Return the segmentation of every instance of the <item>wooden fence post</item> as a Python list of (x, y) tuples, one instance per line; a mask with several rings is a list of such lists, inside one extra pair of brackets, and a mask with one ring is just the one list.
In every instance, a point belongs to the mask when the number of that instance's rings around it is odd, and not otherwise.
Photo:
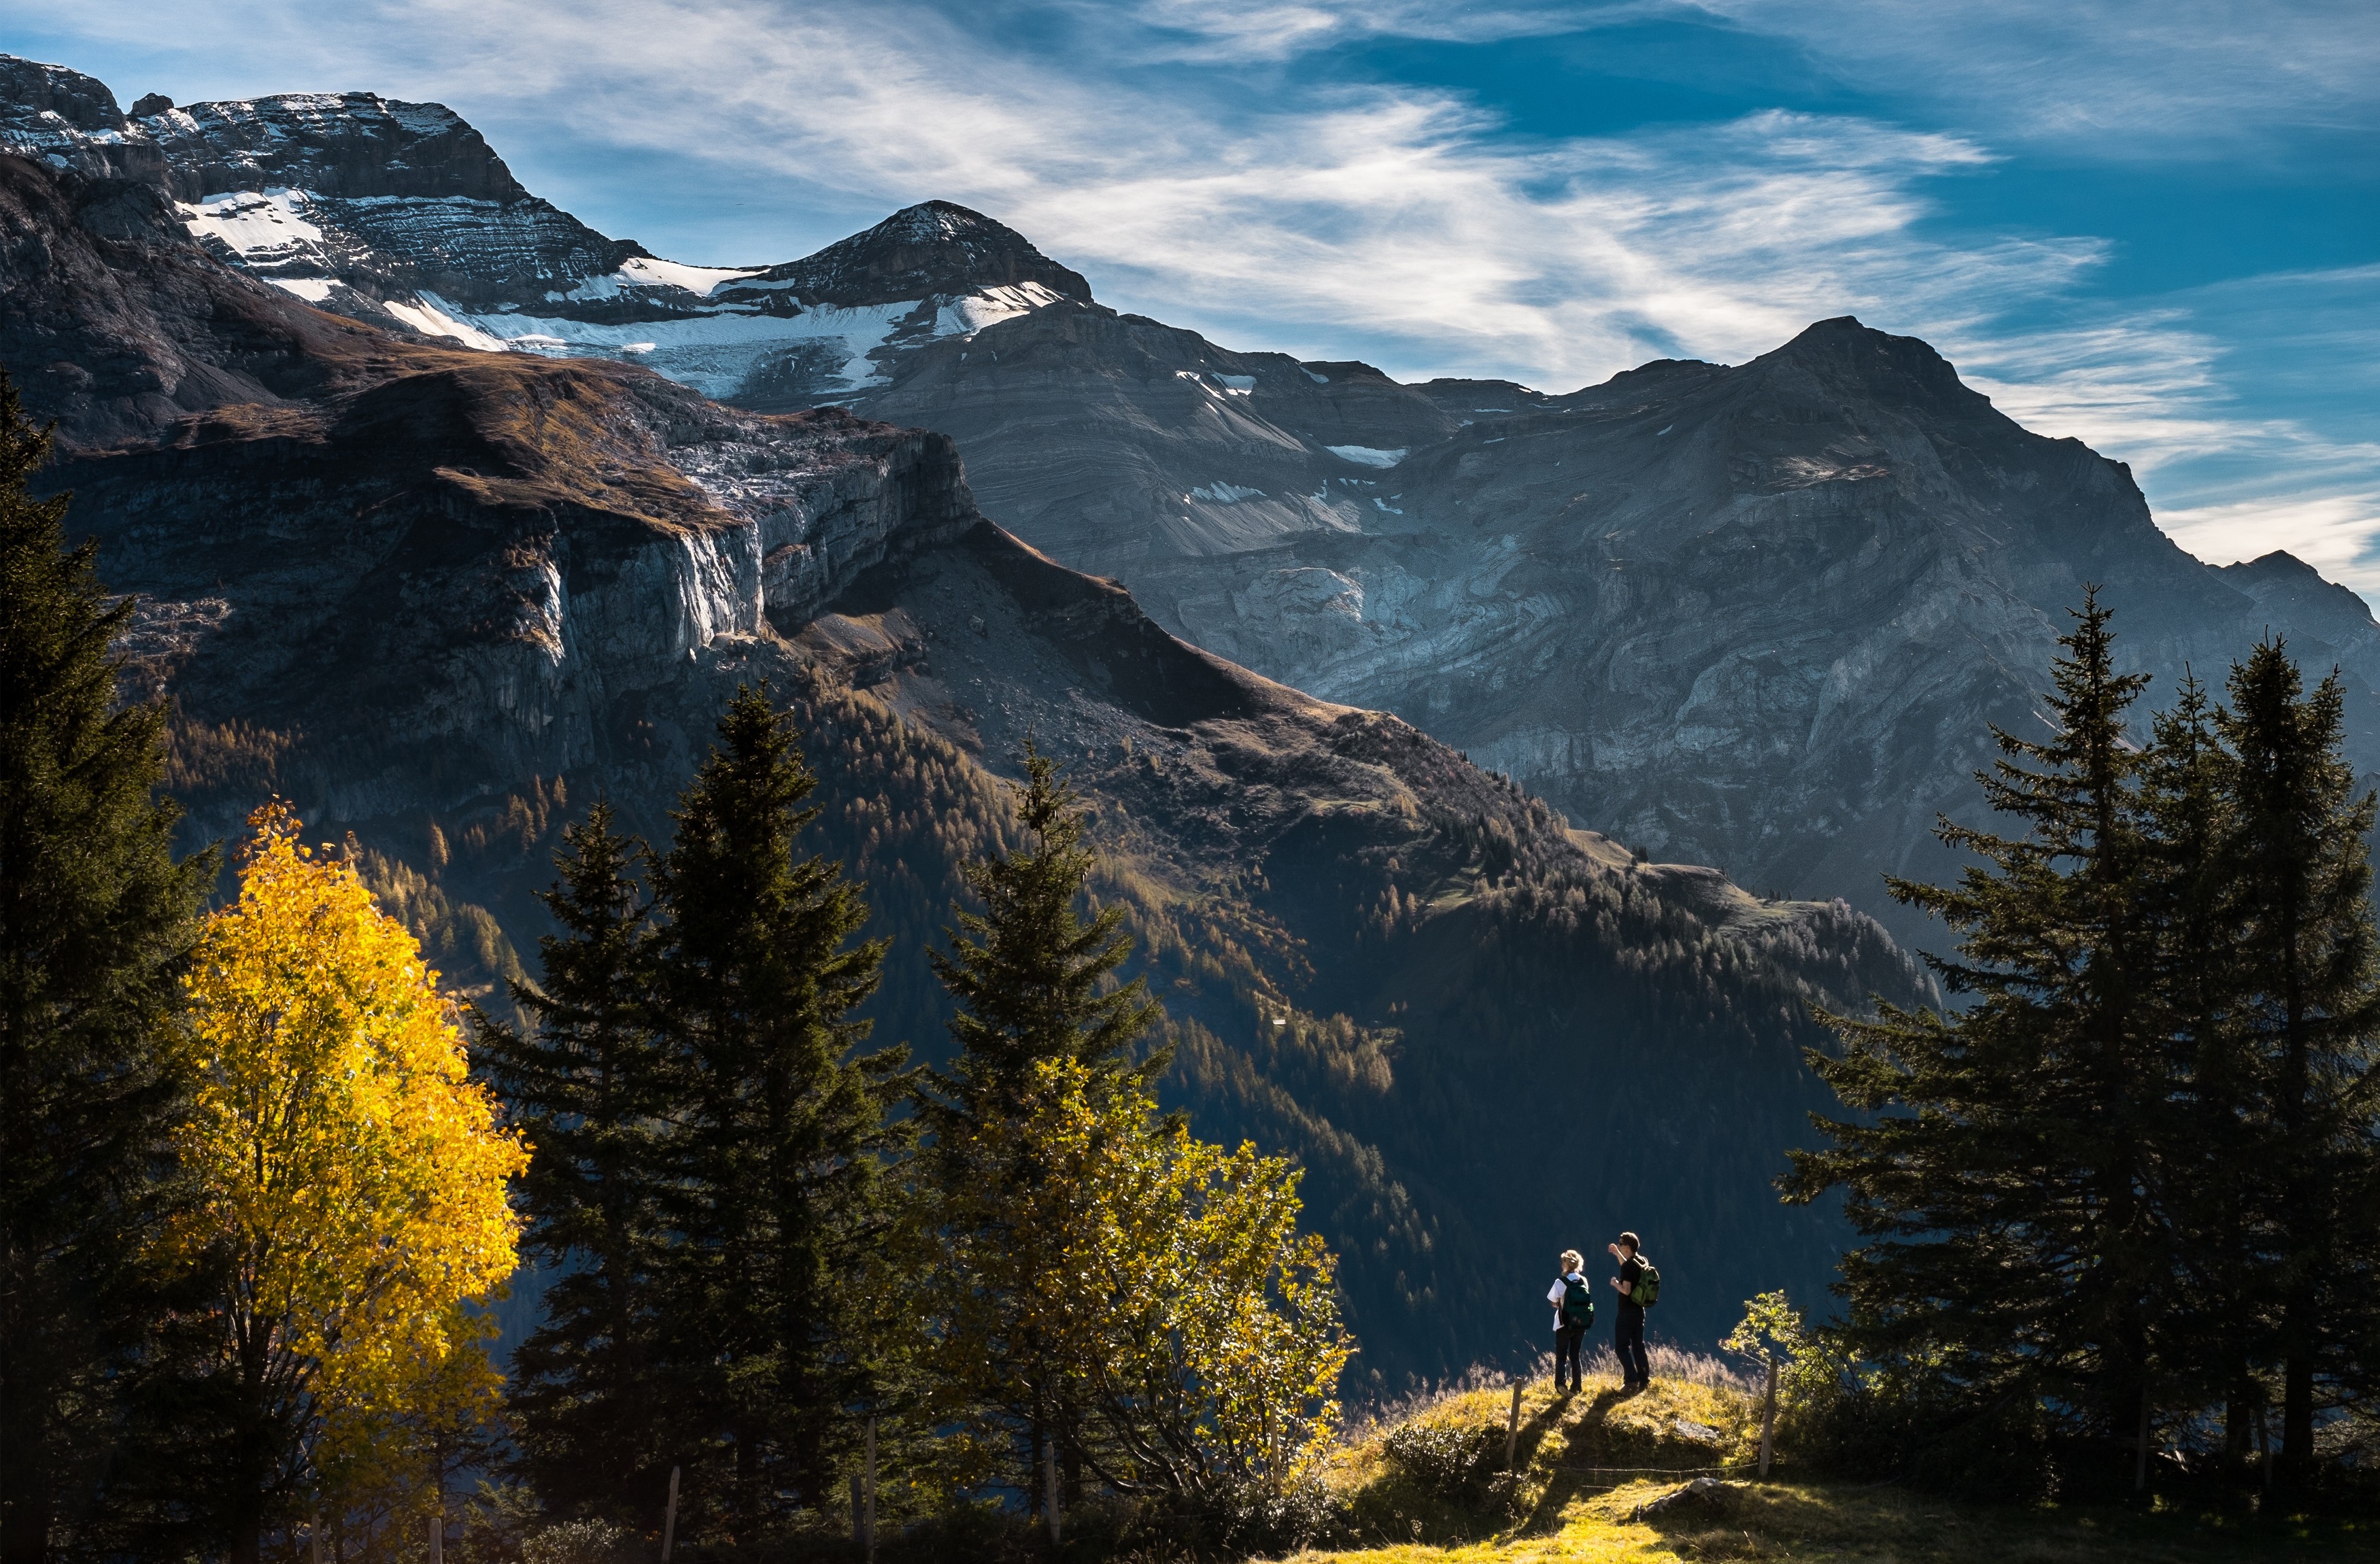
[(674, 1465), (670, 1475), (662, 1548), (662, 1564), (668, 1564), (674, 1546), (674, 1519), (678, 1502), (680, 1481), (680, 1468)]
[(1779, 1364), (1772, 1355), (1767, 1364), (1766, 1385), (1759, 1460), (1759, 1475), (1765, 1481), (1768, 1476), (1772, 1463), (1773, 1434), (1777, 1408)]
[(1516, 1457), (1517, 1426), (1521, 1409), (1524, 1387), (1522, 1382), (1516, 1379), (1512, 1384), (1509, 1417), (1505, 1466), (1508, 1472), (1513, 1470)]

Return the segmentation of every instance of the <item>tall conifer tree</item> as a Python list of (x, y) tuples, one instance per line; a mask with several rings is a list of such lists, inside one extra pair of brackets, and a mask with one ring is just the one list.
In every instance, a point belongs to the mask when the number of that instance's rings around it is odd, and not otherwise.
[(1885, 1007), (1872, 1023), (1828, 1017), (1849, 1046), (1840, 1059), (1813, 1052), (1811, 1064), (1865, 1121), (1817, 1121), (1833, 1146), (1795, 1155), (1786, 1188), (1799, 1201), (1840, 1187), (1865, 1243), (1843, 1261), (1852, 1338), (1873, 1352), (1940, 1364), (1942, 1382), (1976, 1405), (2072, 1408), (2078, 1434), (2128, 1437), (2147, 1393), (2151, 1347), (2171, 1258), (2167, 1221), (2153, 1197), (2168, 1059), (2145, 988), (2152, 962), (2138, 901), (2143, 864), (2135, 802), (2136, 751), (2125, 739), (2125, 718), (2145, 678), (2115, 673), (2108, 612), (2091, 596), (2077, 615), (2046, 699), (2054, 734), (2035, 742), (1994, 730), (2004, 757), (1981, 780), (1993, 808), (2028, 828), (2013, 837), (1943, 822), (1941, 839), (1981, 858), (1955, 888), (1892, 881), (1895, 898), (1939, 915), (1960, 939), (1959, 959), (1927, 958), (1950, 991), (1973, 1002), (1947, 1015)]
[(178, 811), (159, 796), (163, 706), (121, 703), (111, 643), (130, 621), (132, 602), (112, 601), (94, 574), (95, 544), (64, 545), (65, 497), (33, 500), (28, 483), (49, 455), (49, 435), (24, 418), (15, 388), (0, 376), (0, 1560), (37, 1564), (85, 1510), (119, 1412), (114, 1378), (140, 1351), (155, 1300), (140, 1254), (145, 1207), (161, 1195), (162, 1151), (182, 1097), (162, 1049), (177, 962), (195, 938), (198, 898), (214, 872), (212, 853), (176, 864), (170, 848)]
[(818, 814), (803, 803), (815, 787), (786, 720), (772, 710), (764, 691), (740, 689), (722, 719), (719, 744), (680, 801), (674, 844), (655, 870), (654, 1012), (672, 1104), (670, 1225), (677, 1235), (662, 1271), (677, 1430), (720, 1524), (740, 1541), (755, 1539), (781, 1513), (780, 1493), (796, 1505), (824, 1509), (859, 1408), (880, 1391), (871, 1288), (892, 1220), (887, 1168), (907, 1138), (891, 1111), (910, 1087), (900, 1049), (855, 1057), (868, 1026), (851, 1013), (876, 987), (884, 944), (853, 941), (868, 910), (832, 860), (795, 857), (795, 837)]
[(2172, 708), (2154, 719), (2152, 745), (2141, 759), (2144, 858), (2141, 911), (2152, 954), (2148, 986), (2175, 1092), (2158, 1132), (2158, 1195), (2173, 1224), (2177, 1286), (2173, 1310), (2161, 1320), (2157, 1352), (2169, 1404), (2223, 1404), (2227, 1449), (2234, 1457), (2246, 1453), (2254, 1396), (2252, 1368), (2262, 1307), (2242, 1281), (2257, 1269), (2252, 1193), (2253, 1153), (2247, 1131), (2255, 1074), (2240, 1019), (2255, 976), (2242, 955), (2237, 797), (2240, 768), (2222, 737), (2220, 715), (2195, 677), (2185, 677)]
[(929, 953), (936, 972), (960, 1008), (949, 1026), (959, 1049), (949, 1070), (929, 1076), (940, 1099), (929, 1113), (1013, 1117), (1037, 1061), (1063, 1058), (1084, 1064), (1094, 1083), (1141, 1079), (1152, 1065), (1132, 1059), (1134, 1046), (1159, 1016), (1143, 979), (1116, 987), (1108, 981), (1135, 948), (1122, 929), (1123, 908), (1111, 905), (1086, 920), (1078, 915), (1095, 860), (1084, 843), (1087, 819), (1077, 797), (1050, 759), (1027, 742), (1027, 779), (1017, 798), (1017, 817), (1028, 838), (1028, 851), (969, 865), (963, 873), (984, 910), (957, 909), (951, 952)]
[(2247, 1165), (2254, 1170), (2257, 1212), (2270, 1252), (2240, 1282), (2269, 1306), (2272, 1335), (2267, 1352), (2282, 1372), (2282, 1470), (2301, 1479), (2313, 1462), (2318, 1389), (2368, 1376), (2380, 1314), (2371, 1260), (2375, 1037), (2380, 1037), (2380, 998), (2367, 842), (2376, 808), (2343, 757), (2344, 690), (2335, 673), (2308, 695), (2281, 642), (2266, 641), (2233, 670), (2222, 731), (2237, 758), (2237, 860), (2243, 927), (2239, 955), (2256, 984), (2243, 1022), (2256, 1075)]
[[(958, 1050), (947, 1070), (931, 1073), (919, 1105), (933, 1135), (932, 1173), (940, 1188), (967, 1194), (951, 1206), (995, 1226), (1027, 1201), (1050, 1170), (1001, 1152), (986, 1166), (983, 1148), (1028, 1146), (1029, 1139), (1008, 1133), (1034, 1110), (1035, 1065), (1059, 1060), (1082, 1067), (1085, 1098), (1100, 1107), (1122, 1087), (1137, 1086), (1163, 1060), (1135, 1061), (1134, 1049), (1160, 1013), (1141, 978), (1118, 986), (1111, 977), (1134, 949), (1119, 907), (1109, 906), (1085, 920), (1079, 911), (1095, 861), (1085, 844), (1086, 814), (1053, 762), (1028, 742), (1016, 814), (1027, 838), (1026, 851), (970, 865), (964, 873), (984, 910), (956, 909), (950, 952), (929, 953), (937, 973), (959, 1007), (950, 1025)], [(974, 1339), (988, 1349), (987, 1361), (964, 1365), (972, 1394), (1021, 1433), (1028, 1449), (1026, 1492), (1037, 1509), (1046, 1491), (1044, 1461), (1055, 1451), (1069, 1470), (1069, 1489), (1079, 1484), (1081, 1412), (1070, 1396), (1064, 1368), (1049, 1343), (1029, 1331)], [(999, 1231), (966, 1233), (960, 1247), (996, 1248), (1004, 1241)], [(973, 1307), (994, 1318), (1007, 1315), (1001, 1299), (973, 1299)], [(982, 1288), (983, 1279), (961, 1278), (958, 1286)]]
[(663, 1250), (660, 1220), (663, 1110), (650, 994), (650, 909), (636, 876), (642, 845), (615, 832), (610, 805), (598, 802), (582, 824), (565, 829), (557, 884), (540, 895), (563, 932), (541, 939), (543, 983), (513, 985), (513, 999), (532, 1024), (527, 1034), (481, 1015), (478, 1063), (506, 1100), (535, 1152), (518, 1195), (527, 1223), (523, 1245), (558, 1273), (542, 1296), (543, 1324), (516, 1349), (508, 1403), (526, 1477), (546, 1503), (572, 1511), (645, 1518), (662, 1502), (657, 1482), (669, 1462), (657, 1448), (654, 1267)]

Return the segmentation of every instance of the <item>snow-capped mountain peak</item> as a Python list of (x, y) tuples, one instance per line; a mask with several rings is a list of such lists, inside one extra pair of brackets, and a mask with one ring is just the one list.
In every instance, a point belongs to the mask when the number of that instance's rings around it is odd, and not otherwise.
[(628, 358), (718, 398), (771, 411), (841, 400), (882, 384), (909, 351), (1065, 299), (1088, 302), (1088, 284), (998, 221), (952, 202), (924, 201), (802, 260), (768, 266), (707, 266), (670, 261), (598, 233), (523, 188), (478, 131), (449, 107), (360, 94), (297, 93), (181, 106), (145, 97), (128, 116), (104, 84), (66, 68), (0, 55), (0, 148), (92, 178), (132, 179), (159, 186), (174, 200), (191, 236), (218, 257), (322, 309), (485, 350)]

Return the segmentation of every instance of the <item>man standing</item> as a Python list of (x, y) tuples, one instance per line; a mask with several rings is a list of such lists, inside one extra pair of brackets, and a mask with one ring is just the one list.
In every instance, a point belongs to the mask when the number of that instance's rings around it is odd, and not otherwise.
[(1649, 1368), (1644, 1337), (1645, 1309), (1634, 1294), (1648, 1267), (1640, 1254), (1641, 1243), (1637, 1233), (1624, 1231), (1608, 1249), (1620, 1263), (1619, 1274), (1609, 1280), (1620, 1295), (1615, 1322), (1615, 1350), (1623, 1377), (1623, 1392), (1632, 1393), (1649, 1387)]
[(1563, 1391), (1566, 1373), (1570, 1390), (1583, 1390), (1582, 1348), (1585, 1338), (1593, 1322), (1595, 1304), (1591, 1291), (1583, 1274), (1583, 1256), (1576, 1251), (1565, 1251), (1559, 1258), (1560, 1272), (1548, 1293), (1548, 1302), (1554, 1307), (1555, 1359), (1555, 1387), (1558, 1394)]

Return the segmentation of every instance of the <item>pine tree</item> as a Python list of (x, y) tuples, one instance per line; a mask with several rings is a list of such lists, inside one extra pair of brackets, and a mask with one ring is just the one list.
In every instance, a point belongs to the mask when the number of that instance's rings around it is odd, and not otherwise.
[(1892, 881), (1895, 898), (1938, 915), (1959, 937), (1959, 959), (1927, 958), (1948, 989), (1973, 1001), (1948, 1015), (1883, 1007), (1874, 1022), (1828, 1017), (1849, 1046), (1840, 1059), (1813, 1052), (1812, 1066), (1864, 1121), (1816, 1121), (1833, 1146), (1793, 1155), (1788, 1197), (1804, 1202), (1838, 1187), (1865, 1243), (1843, 1260), (1851, 1339), (1885, 1358), (1932, 1364), (1937, 1387), (1975, 1408), (2068, 1409), (2074, 1432), (2101, 1440), (2129, 1438), (2150, 1388), (2151, 1349), (2171, 1260), (2167, 1219), (2154, 1197), (2168, 1062), (2146, 989), (2153, 960), (2139, 904), (2143, 856), (2135, 798), (2137, 754), (2125, 741), (2125, 714), (2146, 679), (2114, 672), (2108, 614), (2091, 596), (2077, 615), (2046, 698), (2055, 734), (2038, 742), (1994, 730), (2003, 757), (1981, 780), (1993, 808), (2029, 828), (2017, 837), (1943, 822), (1941, 840), (1983, 860), (1954, 889)]
[(123, 1412), (114, 1387), (140, 1353), (157, 1304), (140, 1235), (164, 1195), (162, 1150), (185, 1100), (161, 1044), (176, 1000), (175, 970), (195, 936), (199, 897), (215, 870), (212, 853), (175, 863), (171, 844), (179, 811), (153, 793), (162, 772), (163, 706), (121, 703), (112, 642), (131, 620), (133, 603), (111, 599), (95, 576), (95, 545), (65, 546), (66, 496), (34, 500), (28, 484), (49, 456), (50, 436), (25, 419), (14, 387), (0, 375), (0, 1560), (28, 1564), (49, 1558), (57, 1537), (87, 1514), (103, 1458)]
[(2251, 1187), (2252, 1151), (2246, 1132), (2254, 1073), (2240, 1019), (2254, 977), (2240, 951), (2242, 906), (2238, 863), (2238, 762), (2222, 739), (2220, 715), (2197, 679), (2185, 677), (2172, 708), (2154, 718), (2152, 745), (2142, 758), (2141, 811), (2145, 843), (2141, 916), (2153, 953), (2148, 988), (2168, 1055), (2166, 1075), (2176, 1090), (2158, 1136), (2159, 1197), (2172, 1218), (2178, 1288), (2157, 1347), (2166, 1397), (2172, 1405), (2224, 1404), (2226, 1449), (2236, 1458), (2247, 1452), (2253, 1392), (2252, 1370), (2261, 1305), (2240, 1283), (2256, 1268)]
[[(1085, 844), (1086, 813), (1050, 759), (1028, 744), (1016, 814), (1029, 842), (1026, 852), (969, 865), (965, 877), (984, 910), (956, 909), (950, 952), (929, 952), (935, 970), (959, 1008), (949, 1027), (958, 1049), (948, 1070), (930, 1073), (920, 1113), (933, 1135), (932, 1178), (978, 1230), (953, 1235), (959, 1247), (988, 1253), (1014, 1239), (1003, 1213), (1028, 1207), (1050, 1170), (1033, 1158), (996, 1150), (1031, 1146), (1013, 1129), (1037, 1109), (1038, 1067), (1062, 1061), (1079, 1068), (1082, 1094), (1095, 1112), (1116, 1094), (1136, 1089), (1164, 1061), (1133, 1059), (1135, 1046), (1160, 1014), (1142, 978), (1119, 986), (1111, 979), (1134, 949), (1118, 906), (1109, 906), (1085, 921), (1078, 913), (1095, 861)], [(1038, 1510), (1046, 1491), (1044, 1462), (1054, 1449), (1068, 1468), (1070, 1491), (1079, 1485), (1081, 1411), (1055, 1347), (1028, 1327), (969, 1336), (965, 1361), (952, 1371), (978, 1406), (1007, 1423), (1026, 1443), (1027, 1497)], [(978, 1276), (956, 1281), (978, 1315), (1009, 1315), (996, 1282)]]
[(894, 1194), (887, 1170), (906, 1139), (892, 1111), (910, 1088), (899, 1049), (854, 1057), (868, 1028), (851, 1013), (875, 988), (884, 945), (853, 940), (868, 910), (835, 864), (820, 856), (795, 861), (795, 838), (817, 815), (802, 804), (815, 785), (789, 728), (761, 691), (743, 688), (722, 716), (717, 747), (679, 802), (673, 846), (655, 869), (654, 1015), (671, 1097), (669, 1224), (677, 1236), (663, 1266), (663, 1294), (674, 1429), (690, 1475), (723, 1530), (747, 1542), (783, 1513), (780, 1500), (823, 1511), (860, 1408), (880, 1391), (875, 1322)]
[(556, 1274), (541, 1298), (543, 1323), (515, 1350), (508, 1403), (523, 1475), (546, 1504), (567, 1512), (644, 1518), (662, 1501), (657, 1481), (669, 1463), (654, 1443), (657, 1400), (653, 1268), (665, 1240), (658, 1228), (663, 1109), (649, 996), (650, 906), (636, 876), (642, 845), (615, 832), (611, 806), (599, 801), (583, 823), (565, 829), (556, 885), (540, 895), (563, 932), (541, 939), (541, 985), (514, 984), (512, 998), (532, 1024), (527, 1035), (481, 1014), (477, 1059), (535, 1150), (519, 1193), (527, 1249)]
[(2367, 840), (2376, 815), (2373, 795), (2357, 796), (2354, 773), (2343, 757), (2344, 690), (2336, 673), (2307, 696), (2282, 643), (2267, 640), (2233, 670), (2221, 730), (2236, 758), (2237, 857), (2243, 929), (2238, 955), (2256, 985), (2242, 1024), (2257, 1080), (2246, 1165), (2254, 1171), (2256, 1217), (2270, 1247), (2263, 1264), (2240, 1279), (2272, 1306), (2270, 1353), (2282, 1373), (2281, 1453), (2284, 1473), (2301, 1480), (2313, 1463), (2317, 1392), (2368, 1375), (2380, 1303), (2373, 1290), (2371, 1189), (2380, 1003)]
[(929, 952), (937, 975), (960, 1008), (949, 1026), (958, 1050), (951, 1069), (929, 1078), (941, 1101), (932, 1110), (984, 1119), (1016, 1115), (1038, 1062), (1072, 1059), (1090, 1072), (1094, 1096), (1108, 1084), (1137, 1083), (1162, 1061), (1135, 1061), (1132, 1049), (1160, 1014), (1142, 980), (1111, 987), (1108, 979), (1132, 953), (1133, 940), (1121, 931), (1123, 909), (1110, 905), (1086, 922), (1077, 915), (1095, 861), (1084, 843), (1087, 821), (1078, 799), (1052, 761), (1027, 742), (1027, 779), (1017, 801), (1017, 817), (1032, 843), (1030, 852), (971, 864), (964, 876), (985, 910), (956, 909), (951, 953)]

